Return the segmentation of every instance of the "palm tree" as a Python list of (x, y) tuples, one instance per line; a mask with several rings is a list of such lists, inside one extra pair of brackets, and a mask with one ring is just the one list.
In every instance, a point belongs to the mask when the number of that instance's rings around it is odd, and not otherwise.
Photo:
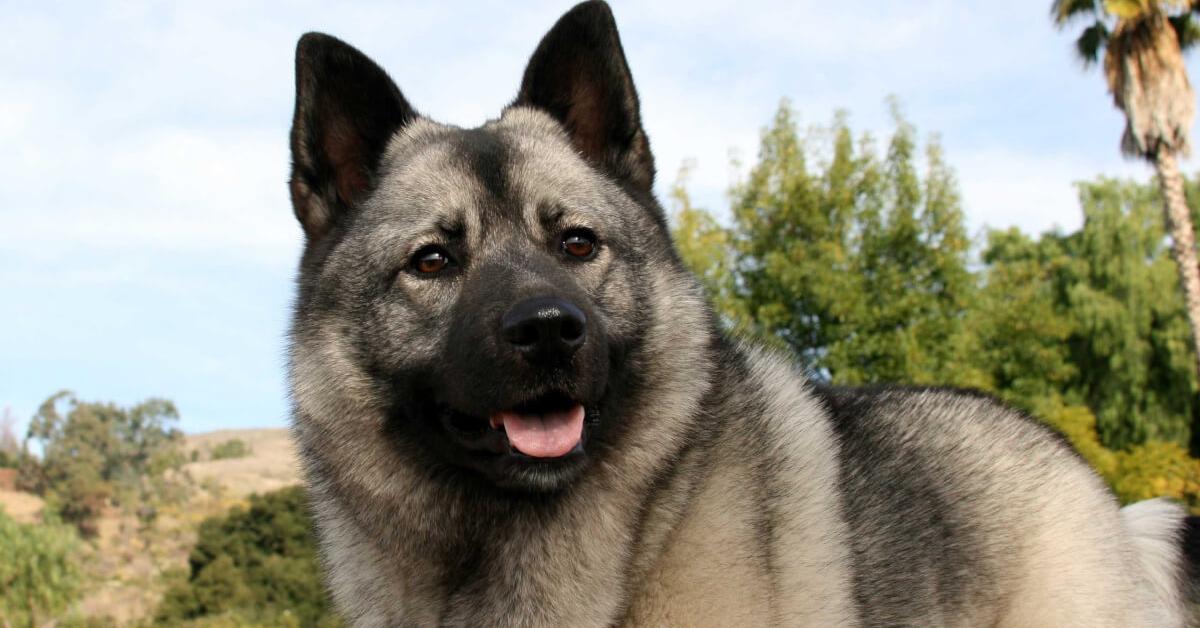
[[(1194, 117), (1195, 97), (1188, 79), (1182, 53), (1200, 41), (1200, 25), (1192, 18), (1200, 9), (1200, 0), (1053, 0), (1052, 17), (1060, 29), (1083, 19), (1089, 22), (1076, 41), (1077, 54), (1087, 66), (1097, 63), (1103, 54), (1104, 74), (1116, 107), (1125, 113), (1126, 125), (1121, 145), (1123, 154), (1144, 159), (1156, 166), (1164, 204), (1165, 221), (1172, 240), (1172, 255), (1177, 267), (1196, 350), (1197, 373), (1200, 377), (1200, 268), (1197, 264), (1194, 230), (1176, 157), (1189, 153), (1189, 137)], [(1199, 425), (1192, 432), (1200, 432)]]

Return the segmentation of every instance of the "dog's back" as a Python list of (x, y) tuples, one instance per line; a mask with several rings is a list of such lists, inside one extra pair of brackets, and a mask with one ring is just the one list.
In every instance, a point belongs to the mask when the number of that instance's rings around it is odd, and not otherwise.
[(942, 618), (941, 625), (1058, 626), (1183, 626), (1179, 592), (1184, 579), (1180, 555), (1183, 509), (1163, 501), (1145, 502), (1121, 511), (1108, 488), (1061, 437), (1032, 420), (981, 395), (934, 389), (819, 389), (842, 446), (842, 467), (847, 518), (852, 528), (856, 560), (855, 594), (867, 625), (940, 625), (927, 618)]
[(696, 504), (679, 525), (679, 537), (667, 547), (659, 569), (648, 578), (629, 625), (759, 625), (1079, 627), (1185, 626), (1182, 508), (1158, 499), (1119, 509), (1110, 491), (1057, 434), (985, 396), (953, 390), (901, 388), (852, 389), (810, 386), (778, 359), (749, 350), (743, 356), (753, 377), (738, 381), (739, 392), (728, 394), (722, 438), (707, 467), (715, 470), (696, 492)]

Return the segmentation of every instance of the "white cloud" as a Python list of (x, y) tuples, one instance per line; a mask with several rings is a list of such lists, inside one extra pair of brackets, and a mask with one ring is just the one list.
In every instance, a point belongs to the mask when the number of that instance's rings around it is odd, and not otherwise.
[(113, 254), (133, 250), (243, 257), (273, 266), (285, 260), (289, 265), (298, 245), (299, 228), (293, 224), (286, 201), (287, 154), (279, 139), (246, 134), (213, 133), (181, 128), (161, 128), (101, 145), (72, 146), (53, 160), (43, 147), (21, 161), (22, 180), (35, 186), (29, 195), (11, 200), (0, 214), (0, 248), (29, 260), (73, 257), (87, 265), (95, 262), (97, 254)]

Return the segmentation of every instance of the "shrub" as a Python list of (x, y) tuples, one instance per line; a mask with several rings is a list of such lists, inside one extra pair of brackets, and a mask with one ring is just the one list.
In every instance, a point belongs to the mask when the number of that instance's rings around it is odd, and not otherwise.
[(242, 440), (235, 438), (220, 443), (213, 448), (211, 455), (211, 460), (231, 459), (245, 457), (251, 453), (250, 447)]
[(20, 626), (36, 626), (61, 613), (75, 598), (79, 591), (81, 574), (73, 556), (79, 541), (70, 526), (59, 524), (30, 525), (18, 523), (0, 509), (0, 617), (5, 625)]
[(174, 625), (188, 620), (200, 625), (329, 626), (341, 625), (332, 614), (322, 583), (303, 489), (294, 487), (250, 498), (249, 508), (236, 508), (227, 515), (208, 519), (201, 524), (197, 542), (189, 558), (190, 572), (169, 588), (156, 613), (156, 623)]

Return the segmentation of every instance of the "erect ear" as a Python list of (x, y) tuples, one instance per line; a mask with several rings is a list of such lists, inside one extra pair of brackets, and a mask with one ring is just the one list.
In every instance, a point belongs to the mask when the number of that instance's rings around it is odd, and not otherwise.
[(417, 115), (385, 72), (362, 53), (334, 37), (318, 33), (307, 33), (299, 39), (296, 52), (296, 102), (291, 136), (292, 166), (290, 188), (295, 213), (310, 241), (322, 236), (340, 216), (354, 208), (366, 192), (374, 185), (381, 156), (389, 140), (398, 129)]
[(594, 0), (576, 5), (556, 23), (539, 44), (525, 71), (519, 94), (514, 104), (534, 106), (548, 112), (564, 126), (576, 148), (589, 160), (612, 176), (646, 192), (652, 189), (654, 174), (654, 164), (647, 137), (641, 125), (638, 98), (622, 47), (613, 15), (605, 1)]

